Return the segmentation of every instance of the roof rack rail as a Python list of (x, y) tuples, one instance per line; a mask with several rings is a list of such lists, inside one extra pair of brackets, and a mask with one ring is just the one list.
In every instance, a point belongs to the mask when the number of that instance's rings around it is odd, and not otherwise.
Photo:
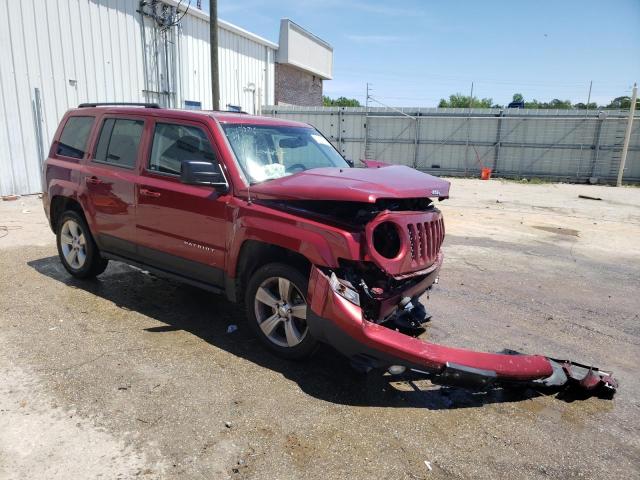
[(155, 103), (146, 103), (124, 102), (104, 102), (102, 103), (82, 103), (78, 105), (78, 108), (86, 108), (104, 106), (135, 106), (149, 108), (153, 108), (157, 109), (161, 108), (159, 104)]

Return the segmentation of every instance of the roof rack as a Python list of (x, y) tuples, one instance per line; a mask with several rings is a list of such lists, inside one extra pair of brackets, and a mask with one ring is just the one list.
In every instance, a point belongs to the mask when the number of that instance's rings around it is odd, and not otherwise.
[(153, 108), (157, 109), (161, 108), (159, 104), (155, 103), (141, 103), (119, 102), (105, 102), (103, 103), (82, 103), (78, 105), (78, 108), (86, 108), (104, 106), (135, 106), (149, 108)]

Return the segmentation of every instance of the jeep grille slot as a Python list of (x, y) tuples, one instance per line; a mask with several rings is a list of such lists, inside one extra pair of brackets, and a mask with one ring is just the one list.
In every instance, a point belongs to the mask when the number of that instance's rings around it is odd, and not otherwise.
[(413, 262), (418, 265), (424, 265), (432, 263), (440, 250), (444, 237), (444, 226), (442, 218), (440, 217), (427, 222), (412, 224), (407, 224), (408, 233), (410, 244), (410, 253)]
[(425, 212), (415, 212), (411, 211), (401, 212), (386, 211), (381, 213), (365, 227), (368, 255), (381, 269), (392, 276), (412, 274), (429, 268), (439, 260), (440, 249), (444, 239), (444, 225), (440, 211), (435, 209)]

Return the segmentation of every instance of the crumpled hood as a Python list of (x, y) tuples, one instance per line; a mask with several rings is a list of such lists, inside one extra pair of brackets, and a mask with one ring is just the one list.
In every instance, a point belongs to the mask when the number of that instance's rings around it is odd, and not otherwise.
[(302, 200), (331, 200), (373, 203), (382, 198), (413, 198), (426, 197), (444, 199), (449, 197), (450, 182), (405, 166), (392, 165), (379, 168), (316, 168), (251, 186), (251, 195), (265, 199)]

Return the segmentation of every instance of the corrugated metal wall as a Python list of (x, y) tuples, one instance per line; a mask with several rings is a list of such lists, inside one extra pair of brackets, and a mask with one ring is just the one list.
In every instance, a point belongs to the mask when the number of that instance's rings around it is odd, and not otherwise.
[[(628, 113), (615, 111), (596, 112), (549, 110), (525, 110), (463, 109), (438, 109), (402, 108), (413, 119), (386, 108), (371, 108), (368, 115), (363, 108), (263, 106), (263, 114), (309, 123), (319, 129), (347, 159), (358, 160), (364, 158), (411, 166), (435, 174), (466, 176), (478, 176), (482, 167), (491, 167), (496, 175), (507, 177), (537, 177), (568, 181), (584, 182), (595, 176), (601, 182), (614, 183), (616, 179)], [(634, 122), (624, 177), (627, 182), (640, 182), (640, 114)]]
[[(40, 192), (41, 162), (48, 149), (60, 119), (66, 110), (83, 102), (128, 102), (155, 101), (167, 106), (183, 108), (185, 100), (201, 102), (203, 110), (212, 108), (211, 93), (208, 17), (199, 12), (185, 15), (179, 26), (163, 31), (152, 18), (136, 13), (140, 2), (133, 0), (0, 0), (0, 51), (4, 57), (0, 61), (0, 194)], [(249, 84), (255, 84), (256, 105), (273, 103), (274, 47), (246, 36), (222, 21), (219, 28), (219, 55), (221, 79), (221, 108), (228, 104), (237, 105), (250, 112), (254, 111), (253, 94)], [(175, 2), (169, 2), (166, 8), (175, 7)]]
[[(274, 103), (274, 89), (273, 82), (275, 63), (275, 49), (238, 34), (227, 28), (225, 22), (219, 22), (219, 67), (221, 87), (220, 92), (220, 108), (225, 109), (231, 105), (238, 106), (250, 113), (256, 113), (261, 105)], [(209, 45), (209, 30), (208, 19), (187, 15), (182, 22), (179, 42), (180, 84), (182, 88), (181, 96), (182, 100), (203, 100), (203, 108), (212, 108)]]

